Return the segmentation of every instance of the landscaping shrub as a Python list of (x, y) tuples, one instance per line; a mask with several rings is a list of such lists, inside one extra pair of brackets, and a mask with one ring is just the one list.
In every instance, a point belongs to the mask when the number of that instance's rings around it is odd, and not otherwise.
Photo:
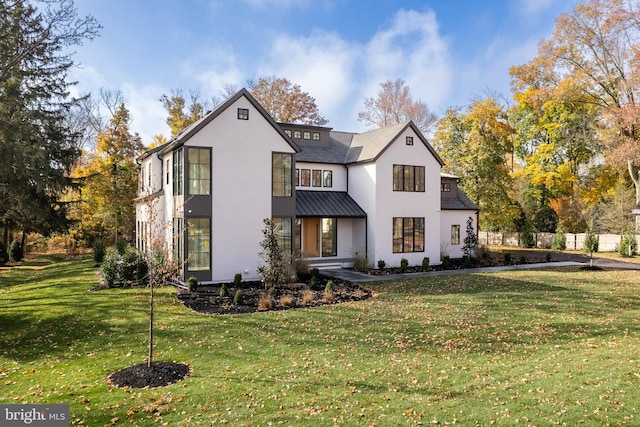
[(552, 258), (551, 254), (549, 253), (547, 253), (545, 258), (546, 262), (551, 262)]
[(128, 246), (125, 250), (124, 254), (121, 254), (123, 260), (122, 277), (120, 278), (123, 283), (130, 284), (141, 284), (146, 281), (149, 271), (149, 265), (144, 254)]
[(377, 265), (378, 265), (378, 269), (382, 270), (383, 269), (385, 268), (386, 264), (386, 262), (385, 261), (381, 259), (382, 260), (378, 260)]
[(301, 258), (297, 258), (295, 261), (295, 273), (297, 278), (304, 277), (306, 277), (309, 273), (309, 265), (307, 260)]
[(197, 289), (198, 285), (198, 281), (196, 277), (192, 276), (190, 276), (187, 280), (187, 287), (190, 293), (191, 292), (195, 292)]
[(510, 265), (512, 261), (512, 257), (511, 253), (505, 253), (503, 257), (505, 266), (506, 265)]
[(451, 261), (449, 256), (447, 255), (445, 255), (442, 260), (442, 268), (443, 270), (447, 270), (451, 268)]
[(526, 262), (526, 257), (523, 255), (521, 255), (520, 258), (520, 264), (525, 264)]
[(353, 270), (356, 271), (366, 271), (368, 267), (368, 262), (366, 257), (360, 256), (356, 256), (354, 260)]
[(313, 292), (310, 290), (304, 290), (302, 296), (302, 303), (305, 305), (311, 304), (314, 300), (315, 297)]
[(594, 232), (588, 231), (587, 232), (585, 236), (584, 247), (585, 252), (589, 252), (591, 254), (595, 252), (598, 252), (599, 246), (598, 236), (593, 233)]
[(226, 284), (224, 283), (223, 283), (220, 288), (219, 293), (220, 297), (227, 297), (229, 296), (229, 292)]
[(24, 252), (21, 243), (17, 240), (15, 240), (11, 243), (9, 251), (9, 257), (11, 261), (16, 262), (21, 261), (24, 257)]
[(240, 273), (236, 273), (234, 276), (234, 283), (233, 281), (234, 287), (240, 287), (242, 283), (242, 274)]
[(551, 249), (558, 250), (566, 250), (566, 237), (564, 233), (561, 228), (562, 227), (558, 227), (558, 230), (555, 234), (551, 245)]
[(292, 306), (294, 304), (294, 300), (292, 296), (287, 294), (282, 296), (281, 297), (279, 301), (280, 305), (286, 307)]
[(326, 302), (330, 302), (334, 300), (334, 292), (329, 290), (325, 290), (323, 294), (323, 301)]
[(331, 280), (329, 280), (326, 285), (325, 288), (325, 292), (330, 291), (328, 292), (333, 292), (333, 281)]
[(109, 247), (106, 251), (101, 267), (102, 276), (107, 286), (111, 287), (122, 283), (124, 265), (124, 261), (122, 256), (115, 247)]
[(429, 257), (424, 257), (422, 261), (422, 268), (423, 270), (427, 270), (429, 269), (430, 259)]
[(637, 242), (636, 237), (634, 233), (630, 231), (626, 231), (623, 236), (620, 244), (619, 251), (620, 255), (625, 256), (634, 256), (637, 251)]
[(259, 296), (258, 305), (258, 310), (268, 310), (272, 309), (273, 305), (273, 296), (269, 294), (263, 294)]
[(470, 256), (466, 255), (464, 255), (463, 258), (463, 268), (467, 269), (472, 267), (471, 259)]
[(521, 233), (520, 240), (520, 246), (524, 248), (531, 248), (535, 246), (535, 242), (531, 226), (529, 223), (527, 223)]
[(102, 239), (96, 239), (93, 244), (92, 247), (93, 254), (93, 258), (96, 263), (97, 264), (101, 264), (104, 258), (106, 249), (104, 243)]
[(242, 305), (244, 301), (243, 300), (244, 296), (242, 291), (241, 290), (237, 290), (234, 296), (234, 304), (238, 305)]
[(5, 249), (4, 245), (1, 242), (0, 245), (0, 265), (3, 265), (7, 263), (9, 259), (9, 256)]
[(320, 284), (320, 274), (318, 269), (317, 268), (313, 268), (310, 272), (310, 287), (313, 289), (318, 289), (318, 288)]
[(408, 261), (406, 258), (402, 258), (400, 264), (400, 269), (401, 273), (405, 273), (408, 267)]
[(319, 279), (319, 274), (320, 276), (319, 270), (318, 268), (314, 268), (310, 270), (310, 275), (311, 279), (316, 278), (314, 279)]

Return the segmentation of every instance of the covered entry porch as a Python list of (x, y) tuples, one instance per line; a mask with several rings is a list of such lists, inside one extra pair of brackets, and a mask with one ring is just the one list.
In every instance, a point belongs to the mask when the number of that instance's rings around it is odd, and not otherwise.
[(295, 250), (297, 254), (307, 261), (310, 267), (322, 268), (345, 267), (353, 266), (354, 259), (359, 256), (366, 256), (367, 244), (367, 216), (363, 209), (345, 192), (313, 191), (298, 191), (296, 195), (296, 233)]

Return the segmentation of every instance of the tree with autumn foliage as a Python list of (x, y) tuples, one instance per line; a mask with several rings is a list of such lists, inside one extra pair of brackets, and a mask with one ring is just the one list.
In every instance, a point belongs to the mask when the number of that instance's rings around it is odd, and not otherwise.
[(168, 114), (166, 121), (171, 130), (171, 137), (175, 136), (182, 130), (204, 116), (210, 107), (210, 103), (201, 99), (200, 94), (194, 91), (190, 92), (189, 104), (182, 90), (172, 90), (171, 95), (162, 94), (160, 101)]
[(364, 122), (367, 127), (374, 129), (411, 121), (424, 133), (427, 133), (430, 127), (435, 123), (437, 118), (435, 114), (428, 109), (427, 104), (419, 100), (414, 100), (410, 93), (410, 88), (403, 79), (398, 78), (394, 81), (388, 80), (380, 84), (380, 90), (375, 98), (373, 97), (365, 98), (364, 102), (365, 110), (358, 113), (358, 120)]
[(573, 12), (561, 15), (556, 21), (556, 29), (552, 37), (542, 42), (539, 47), (538, 56), (526, 64), (511, 68), (514, 91), (521, 93), (531, 89), (550, 93), (549, 98), (559, 99), (566, 93), (580, 93), (582, 102), (595, 107), (606, 159), (610, 164), (626, 169), (636, 189), (636, 203), (640, 202), (640, 110), (636, 101), (640, 95), (640, 64), (638, 54), (640, 50), (640, 21), (636, 3), (622, 0), (592, 0), (585, 4), (579, 4)]
[(520, 209), (510, 202), (511, 180), (509, 173), (512, 146), (511, 137), (514, 131), (507, 121), (507, 111), (492, 98), (484, 100), (475, 100), (464, 112), (460, 109), (451, 109), (446, 112), (444, 117), (439, 120), (433, 140), (433, 145), (445, 162), (444, 171), (448, 172), (460, 177), (460, 187), (480, 209), (480, 226), (487, 230), (512, 230)]
[(137, 197), (138, 179), (138, 170), (135, 159), (144, 149), (138, 134), (132, 134), (129, 129), (131, 118), (125, 105), (121, 104), (105, 129), (96, 136), (96, 151), (89, 154), (86, 164), (77, 168), (74, 173), (83, 183), (81, 198), (81, 222), (83, 230), (94, 237), (101, 237), (110, 245), (121, 239), (132, 241), (135, 231), (135, 211), (133, 201)]
[(260, 77), (255, 81), (248, 81), (249, 90), (251, 94), (271, 116), (276, 122), (291, 123), (297, 123), (313, 125), (324, 125), (328, 122), (326, 118), (321, 115), (314, 99), (308, 92), (303, 92), (300, 86), (291, 82), (285, 78), (273, 77)]

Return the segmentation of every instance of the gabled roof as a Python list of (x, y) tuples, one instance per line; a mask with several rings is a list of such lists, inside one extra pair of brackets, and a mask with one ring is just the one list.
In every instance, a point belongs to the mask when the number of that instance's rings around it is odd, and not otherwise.
[(244, 96), (263, 117), (283, 138), (294, 150), (299, 153), (300, 149), (295, 143), (283, 130), (250, 93), (245, 87), (206, 114), (200, 119), (183, 129), (168, 142), (162, 146), (146, 152), (138, 158), (141, 160), (156, 152), (160, 152), (160, 154), (164, 154), (181, 146), (204, 127), (237, 101), (237, 100)]
[(443, 161), (412, 121), (394, 125), (359, 134), (354, 134), (350, 146), (349, 151), (345, 160), (345, 164), (373, 161), (377, 160), (386, 150), (407, 128), (411, 128), (423, 144), (440, 164), (444, 165)]
[(332, 217), (363, 218), (368, 217), (366, 213), (346, 192), (324, 191), (308, 191), (296, 190), (296, 217)]

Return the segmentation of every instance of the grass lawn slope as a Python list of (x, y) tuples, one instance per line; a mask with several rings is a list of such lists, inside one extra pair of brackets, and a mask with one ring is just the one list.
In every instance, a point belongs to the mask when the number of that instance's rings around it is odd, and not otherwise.
[(104, 378), (120, 368), (143, 362), (147, 351), (148, 293), (143, 289), (113, 289), (89, 292), (98, 283), (92, 260), (64, 261), (39, 258), (0, 274), (0, 403), (70, 403), (72, 426), (135, 425), (202, 426), (221, 424), (258, 426), (269, 425), (316, 426), (397, 425), (640, 425), (640, 291), (637, 271), (581, 271), (575, 268), (460, 275), (370, 285), (378, 296), (364, 301), (302, 309), (209, 317), (190, 311), (176, 301), (174, 288), (161, 288), (157, 294), (155, 360), (188, 363), (194, 371), (186, 380), (158, 389), (122, 389), (109, 386)]

